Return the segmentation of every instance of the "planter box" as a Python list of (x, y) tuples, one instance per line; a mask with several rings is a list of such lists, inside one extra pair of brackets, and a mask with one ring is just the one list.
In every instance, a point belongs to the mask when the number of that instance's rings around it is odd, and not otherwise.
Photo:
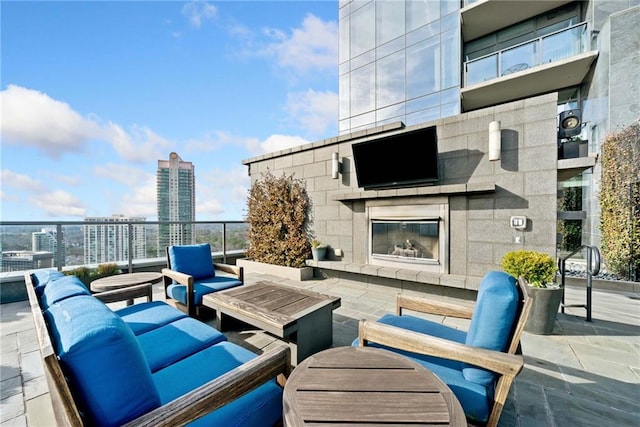
[(244, 267), (244, 274), (252, 273), (265, 274), (281, 277), (292, 280), (301, 281), (308, 280), (313, 278), (313, 267), (304, 267), (300, 268), (288, 267), (265, 263), (253, 261), (244, 258), (236, 260), (236, 265)]

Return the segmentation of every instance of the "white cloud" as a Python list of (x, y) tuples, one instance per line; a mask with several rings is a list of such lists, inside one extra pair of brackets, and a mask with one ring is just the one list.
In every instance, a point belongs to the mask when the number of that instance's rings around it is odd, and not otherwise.
[(1, 177), (0, 181), (3, 188), (13, 188), (21, 191), (36, 192), (44, 192), (46, 189), (42, 182), (25, 175), (23, 175), (7, 169), (3, 169), (1, 172)]
[(76, 152), (82, 149), (86, 142), (100, 134), (100, 127), (95, 121), (84, 118), (76, 112), (66, 103), (53, 99), (44, 93), (14, 85), (9, 85), (7, 89), (0, 93), (0, 104), (2, 108), (2, 114), (1, 133), (3, 141), (31, 146), (43, 151), (48, 155), (55, 158), (66, 152)]
[(326, 135), (327, 131), (336, 125), (338, 119), (339, 97), (335, 92), (327, 91), (322, 92), (309, 89), (305, 92), (294, 92), (288, 94), (287, 105), (285, 109), (290, 116), (290, 118), (297, 126), (314, 135)]
[(128, 161), (137, 162), (145, 162), (151, 159), (157, 159), (161, 157), (166, 150), (171, 145), (169, 141), (158, 135), (146, 127), (134, 125), (129, 133), (124, 130), (120, 125), (111, 122), (104, 128), (104, 136), (112, 145), (120, 157)]
[(309, 13), (303, 21), (301, 27), (293, 29), (289, 37), (282, 30), (271, 28), (265, 29), (264, 34), (274, 41), (268, 44), (266, 51), (275, 56), (279, 66), (289, 69), (300, 75), (321, 70), (330, 70), (337, 73), (338, 57), (338, 29), (336, 21), (325, 21)]
[(43, 152), (50, 157), (56, 158), (66, 153), (77, 153), (83, 151), (90, 142), (101, 141), (109, 143), (123, 159), (130, 161), (146, 161), (150, 158), (156, 159), (170, 146), (169, 142), (146, 127), (133, 125), (128, 133), (121, 126), (112, 122), (103, 125), (95, 115), (90, 118), (83, 117), (66, 103), (56, 100), (41, 92), (10, 84), (7, 89), (0, 93), (0, 104), (2, 108), (1, 134), (3, 142), (31, 146)]
[(235, 220), (240, 219), (243, 215), (241, 211), (234, 211), (230, 208), (238, 206), (244, 207), (246, 203), (247, 192), (250, 184), (250, 178), (248, 175), (246, 166), (236, 166), (226, 170), (216, 168), (206, 171), (203, 175), (198, 175), (196, 183), (196, 198), (197, 220), (204, 220), (216, 219), (225, 220)]
[(146, 172), (140, 168), (122, 164), (109, 163), (104, 165), (96, 166), (94, 170), (95, 175), (109, 179), (118, 182), (129, 185), (132, 183), (147, 181), (150, 179), (155, 179), (155, 175)]
[(211, 152), (219, 149), (226, 145), (244, 145), (243, 139), (232, 135), (223, 131), (216, 131), (212, 134), (208, 133), (202, 138), (187, 140), (184, 144), (184, 151), (194, 153)]
[(204, 20), (210, 20), (216, 17), (217, 12), (217, 8), (213, 5), (205, 1), (194, 0), (184, 5), (182, 9), (182, 14), (187, 17), (191, 25), (196, 28), (200, 28)]
[(143, 179), (139, 179), (136, 183), (130, 186), (130, 190), (122, 196), (121, 204), (118, 211), (127, 216), (143, 217), (148, 218), (157, 218), (157, 196), (156, 177), (152, 174), (144, 174), (146, 175)]
[(258, 144), (252, 143), (249, 148), (252, 149), (255, 154), (261, 154), (273, 152), (309, 143), (309, 141), (299, 136), (273, 134), (263, 141), (259, 142)]
[(69, 216), (86, 217), (86, 209), (83, 204), (79, 199), (67, 192), (60, 190), (50, 192), (45, 192), (29, 198), (29, 203), (45, 212), (49, 216), (53, 217), (60, 216)]

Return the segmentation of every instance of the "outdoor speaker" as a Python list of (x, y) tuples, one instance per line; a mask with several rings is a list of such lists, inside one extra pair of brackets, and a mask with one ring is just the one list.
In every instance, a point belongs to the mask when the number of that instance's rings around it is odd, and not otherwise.
[(572, 110), (567, 110), (560, 113), (559, 117), (558, 138), (567, 138), (581, 134), (582, 123), (581, 116), (581, 109), (574, 109)]

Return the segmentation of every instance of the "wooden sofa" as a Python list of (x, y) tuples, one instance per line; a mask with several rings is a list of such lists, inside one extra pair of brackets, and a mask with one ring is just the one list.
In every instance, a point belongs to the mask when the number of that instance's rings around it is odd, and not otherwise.
[[(25, 280), (56, 420), (58, 426), (98, 425), (103, 426), (178, 426), (196, 421), (193, 425), (222, 426), (266, 426), (280, 424), (282, 413), (282, 388), (275, 379), (279, 376), (287, 376), (290, 369), (288, 347), (283, 346), (259, 356), (226, 340), (223, 334), (162, 301), (145, 302), (114, 311), (100, 301), (101, 296), (112, 302), (118, 291), (92, 295), (75, 276), (65, 276), (54, 270), (25, 271)], [(148, 284), (124, 291), (125, 299), (149, 295)]]

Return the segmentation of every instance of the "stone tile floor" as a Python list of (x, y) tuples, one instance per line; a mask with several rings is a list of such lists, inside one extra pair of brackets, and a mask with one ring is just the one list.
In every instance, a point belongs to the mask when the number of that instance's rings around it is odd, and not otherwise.
[[(593, 290), (593, 322), (585, 322), (585, 309), (569, 307), (564, 315), (559, 312), (553, 335), (536, 335), (525, 332), (521, 342), (526, 366), (516, 379), (500, 421), (500, 426), (640, 426), (640, 295), (631, 293)], [(26, 301), (0, 305), (0, 336), (1, 342), (0, 365), (0, 426), (53, 426), (53, 416), (28, 303)], [(334, 346), (349, 345), (357, 335), (358, 319), (378, 319), (382, 314), (395, 311), (395, 296), (401, 289), (333, 278), (297, 282), (263, 275), (247, 275), (246, 281), (271, 280), (341, 297), (343, 305), (334, 312)], [(244, 328), (240, 331), (227, 333), (230, 339), (259, 353), (274, 343), (274, 338), (260, 331)], [(567, 304), (584, 304), (585, 289), (567, 288)], [(465, 329), (467, 322), (451, 319), (439, 319), (445, 323)], [(154, 299), (162, 299), (161, 291), (157, 286)]]

